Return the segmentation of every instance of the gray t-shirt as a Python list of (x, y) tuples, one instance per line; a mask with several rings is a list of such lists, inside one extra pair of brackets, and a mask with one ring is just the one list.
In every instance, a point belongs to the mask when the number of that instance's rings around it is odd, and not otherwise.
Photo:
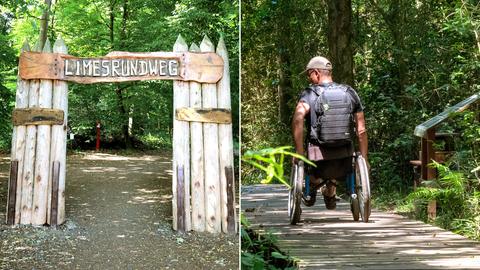
[[(307, 136), (307, 141), (308, 145), (314, 147), (311, 149), (307, 149), (309, 158), (312, 160), (324, 160), (337, 159), (352, 156), (354, 149), (353, 144), (337, 147), (319, 146), (312, 137), (312, 121), (316, 121), (317, 117), (315, 110), (315, 104), (319, 95), (312, 89), (317, 85), (313, 85), (306, 88), (300, 95), (299, 102), (304, 102), (308, 104), (310, 108), (310, 113), (306, 116)], [(352, 114), (363, 111), (363, 106), (359, 97), (355, 90), (351, 86), (343, 85), (347, 87), (347, 92), (351, 98), (352, 106)], [(339, 85), (333, 82), (329, 83), (319, 84), (320, 87), (326, 87), (324, 91), (328, 91), (328, 87), (334, 87)]]

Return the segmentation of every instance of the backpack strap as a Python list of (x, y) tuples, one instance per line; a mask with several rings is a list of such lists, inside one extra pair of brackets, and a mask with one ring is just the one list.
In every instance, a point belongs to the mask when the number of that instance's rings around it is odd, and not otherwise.
[(322, 86), (318, 85), (312, 85), (308, 87), (317, 97), (316, 99), (311, 101), (310, 111), (309, 116), (310, 114), (310, 127), (309, 134), (306, 138), (306, 140), (314, 140), (318, 144), (318, 140), (316, 130), (318, 123), (317, 124), (318, 114), (316, 106), (319, 100), (323, 105), (324, 99), (324, 89)]

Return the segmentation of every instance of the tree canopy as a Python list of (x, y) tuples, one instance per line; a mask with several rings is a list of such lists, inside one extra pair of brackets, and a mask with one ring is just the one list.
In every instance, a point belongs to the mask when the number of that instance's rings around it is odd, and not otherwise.
[[(171, 1), (108, 0), (94, 1), (81, 0), (69, 1), (58, 0), (52, 2), (49, 11), (47, 37), (53, 41), (59, 36), (63, 37), (71, 55), (83, 57), (102, 56), (112, 51), (149, 52), (156, 51), (171, 51), (177, 37), (180, 33), (189, 44), (200, 42), (205, 34), (215, 43), (223, 36), (229, 53), (231, 74), (232, 102), (234, 125), (234, 136), (238, 139), (238, 104), (239, 90), (238, 75), (239, 61), (238, 1), (224, 1), (189, 0)], [(90, 147), (95, 135), (95, 124), (98, 119), (102, 124), (102, 141), (109, 143), (108, 147), (170, 147), (173, 109), (172, 83), (167, 81), (149, 81), (112, 84), (107, 83), (86, 85), (69, 84), (69, 125), (71, 132), (75, 134), (77, 146)], [(20, 48), (25, 39), (32, 45), (38, 41), (41, 30), (41, 18), (48, 6), (44, 1), (31, 0), (24, 2), (11, 1), (0, 5), (2, 15), (0, 19), (0, 101), (7, 106), (0, 107), (0, 126), (3, 131), (0, 138), (0, 149), (9, 149), (11, 131), (10, 114), (14, 105), (16, 67)]]

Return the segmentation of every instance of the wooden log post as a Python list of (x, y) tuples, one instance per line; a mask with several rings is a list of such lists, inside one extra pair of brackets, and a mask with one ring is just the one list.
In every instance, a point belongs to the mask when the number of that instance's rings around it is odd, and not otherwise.
[[(54, 84), (53, 90), (52, 109), (59, 109), (64, 111), (64, 116), (63, 125), (56, 125), (52, 126), (52, 140), (50, 152), (51, 160), (50, 165), (53, 162), (59, 162), (58, 187), (57, 199), (58, 198), (57, 216), (56, 220), (58, 225), (64, 223), (65, 219), (65, 190), (66, 168), (66, 148), (68, 116), (68, 85), (66, 81), (56, 80), (52, 83)], [(54, 53), (68, 54), (67, 48), (62, 38), (58, 38), (55, 42), (53, 48)], [(52, 193), (49, 197), (48, 205), (52, 205), (51, 199), (53, 195)], [(49, 211), (47, 221), (53, 220)]]
[[(47, 221), (48, 193), (50, 193), (49, 185), (50, 173), (50, 154), (51, 132), (51, 125), (38, 125), (37, 128), (36, 149), (34, 178), (33, 197), (33, 206), (32, 219), (31, 223), (34, 225), (44, 225)], [(40, 108), (52, 108), (52, 80), (40, 80), (40, 90), (38, 98), (38, 104)], [(44, 53), (51, 53), (52, 51), (50, 41), (47, 38), (43, 50)]]
[[(192, 230), (201, 232), (205, 231), (205, 199), (204, 184), (205, 178), (204, 178), (203, 131), (202, 123), (196, 122), (190, 122), (191, 142), (191, 186), (192, 218)], [(202, 103), (201, 84), (196, 82), (190, 82), (190, 108), (202, 108)], [(190, 47), (190, 52), (199, 52), (200, 48), (194, 43)]]
[(58, 196), (59, 192), (58, 191), (59, 185), (60, 163), (59, 161), (54, 161), (52, 162), (51, 181), (51, 193), (50, 191), (51, 197), (49, 208), (50, 215), (48, 221), (48, 222), (51, 226), (55, 226), (58, 225)]
[[(17, 161), (17, 174), (14, 179), (16, 179), (16, 194), (12, 194), (10, 188), (9, 191), (8, 198), (15, 196), (14, 217), (13, 224), (17, 224), (20, 222), (21, 200), (23, 172), (25, 149), (26, 132), (27, 128), (24, 124), (19, 126), (14, 126), (13, 129), (12, 140), (11, 161)], [(17, 77), (17, 84), (15, 108), (19, 109), (28, 107), (28, 103), (29, 81), (21, 79), (19, 75)], [(27, 41), (25, 41), (22, 48), (20, 52), (29, 51), (30, 49)], [(7, 206), (7, 210), (11, 207), (9, 199)], [(11, 175), (9, 179), (13, 179)]]
[(7, 225), (14, 225), (15, 223), (15, 210), (16, 194), (17, 188), (18, 166), (18, 162), (18, 160), (11, 161), (10, 173), (9, 184), (8, 191), (9, 189), (9, 194), (7, 204)]
[(427, 130), (425, 137), (422, 138), (421, 145), (422, 149), (421, 154), (421, 168), (422, 180), (430, 180), (435, 178), (436, 177), (436, 173), (434, 168), (428, 166), (435, 158), (435, 152), (433, 148), (433, 143), (435, 139), (435, 128), (431, 128)]
[[(205, 180), (205, 188), (206, 218), (206, 229), (207, 231), (216, 233), (221, 232), (221, 226), (222, 222), (221, 218), (220, 195), (220, 178), (218, 142), (218, 124), (212, 123), (204, 123), (203, 126), (204, 135)], [(217, 93), (216, 84), (202, 84), (202, 104), (203, 108), (217, 108)], [(207, 36), (205, 36), (200, 46), (201, 52), (213, 52), (215, 49), (213, 44)]]
[(432, 200), (428, 202), (427, 209), (428, 220), (430, 221), (434, 221), (436, 218), (436, 200)]
[[(229, 124), (219, 124), (218, 128), (219, 146), (220, 185), (221, 201), (222, 230), (225, 234), (226, 232), (235, 233), (237, 229), (235, 211), (235, 199), (233, 195), (235, 191), (233, 176), (233, 147), (232, 124)], [(229, 63), (228, 52), (223, 37), (221, 37), (216, 50), (217, 54), (221, 56), (224, 62), (224, 69), (222, 79), (217, 84), (217, 90), (218, 108), (229, 109), (231, 111)]]
[[(434, 168), (428, 166), (435, 158), (435, 152), (433, 148), (433, 143), (435, 139), (435, 128), (431, 128), (427, 130), (425, 137), (422, 137), (421, 145), (422, 149), (421, 154), (421, 166), (422, 180), (430, 180), (436, 178), (436, 172)], [(433, 200), (428, 202), (427, 211), (429, 221), (430, 220), (434, 220), (436, 217), (436, 202), (437, 201)]]
[[(35, 158), (36, 143), (37, 127), (34, 125), (28, 125), (26, 128), (26, 133), (25, 150), (23, 171), (21, 189), (21, 199), (20, 222), (22, 224), (31, 224), (32, 220), (33, 191), (34, 180)], [(31, 80), (29, 85), (28, 102), (28, 107), (33, 108), (38, 107), (38, 102), (40, 87), (40, 80)], [(40, 51), (38, 43), (34, 46), (33, 51)]]
[(177, 187), (177, 197), (178, 199), (176, 212), (177, 210), (177, 230), (180, 232), (185, 232), (185, 218), (186, 220), (185, 211), (184, 198), (185, 194), (184, 177), (184, 170), (183, 166), (178, 166), (176, 170), (177, 180), (178, 178)]
[[(174, 98), (173, 105), (174, 111), (173, 115), (174, 119), (173, 128), (173, 172), (172, 190), (173, 196), (172, 200), (173, 214), (173, 226), (174, 230), (178, 230), (178, 222), (177, 207), (178, 203), (177, 192), (177, 181), (182, 180), (177, 177), (177, 167), (183, 167), (183, 184), (185, 192), (184, 201), (185, 214), (184, 217), (185, 230), (187, 231), (191, 230), (190, 196), (190, 156), (189, 123), (175, 119), (175, 112), (176, 108), (189, 107), (189, 83), (182, 81), (174, 81), (173, 86)], [(183, 38), (179, 35), (174, 45), (173, 50), (175, 52), (188, 52), (188, 47)]]

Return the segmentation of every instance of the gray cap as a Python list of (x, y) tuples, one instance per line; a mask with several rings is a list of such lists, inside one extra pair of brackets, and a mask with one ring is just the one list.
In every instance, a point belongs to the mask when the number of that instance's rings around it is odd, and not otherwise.
[(324, 57), (320, 56), (316, 56), (311, 59), (307, 65), (305, 70), (302, 72), (305, 72), (311, 69), (317, 69), (332, 70), (332, 65), (329, 60)]

